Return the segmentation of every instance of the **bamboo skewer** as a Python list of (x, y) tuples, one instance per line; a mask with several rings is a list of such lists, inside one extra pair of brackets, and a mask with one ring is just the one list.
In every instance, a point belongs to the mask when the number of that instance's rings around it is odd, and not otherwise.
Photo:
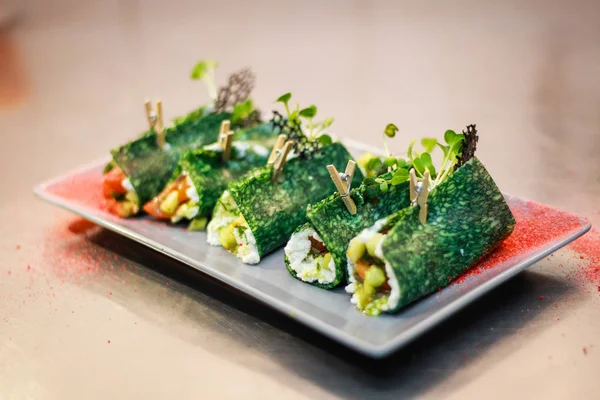
[(278, 137), (270, 155), (267, 162), (267, 167), (273, 166), (277, 158), (279, 153), (283, 147), (285, 143), (286, 139), (286, 135), (281, 134)]
[(409, 175), (409, 188), (411, 205), (414, 206), (418, 205), (420, 208), (419, 215), (419, 219), (422, 224), (425, 224), (427, 221), (427, 212), (428, 208), (427, 201), (429, 193), (430, 179), (430, 174), (429, 170), (425, 170), (423, 178), (419, 185), (416, 175), (415, 170), (411, 168)]
[(144, 104), (145, 106), (146, 115), (148, 122), (150, 131), (151, 130), (153, 130), (156, 124), (156, 114), (153, 108), (151, 101), (148, 99), (146, 99)]
[(233, 131), (229, 131), (224, 135), (223, 148), (222, 146), (223, 152), (223, 156), (222, 158), (224, 162), (228, 162), (230, 160), (231, 156), (233, 137), (234, 133)]
[(409, 184), (410, 200), (412, 205), (415, 205), (418, 194), (417, 189), (417, 180), (415, 171), (412, 167), (409, 174), (410, 175), (409, 180)]
[(230, 120), (224, 120), (221, 124), (218, 140), (218, 143), (222, 150), (222, 158), (224, 162), (228, 162), (231, 157), (231, 151), (233, 139), (234, 132), (230, 130)]
[(293, 141), (289, 140), (283, 146), (274, 163), (272, 179), (275, 184), (278, 180), (283, 171), (288, 155), (291, 150), (293, 145)]
[(162, 101), (158, 100), (153, 108), (151, 101), (147, 99), (144, 104), (145, 106), (146, 116), (149, 124), (150, 130), (154, 130), (156, 134), (156, 138), (158, 146), (162, 149), (166, 148), (165, 125), (164, 127), (163, 116)]
[(424, 177), (422, 181), (421, 186), (417, 200), (417, 204), (418, 204), (420, 208), (419, 215), (419, 219), (422, 224), (426, 224), (427, 220), (427, 210), (428, 208), (427, 201), (429, 193), (430, 175), (429, 171), (427, 169), (424, 174)]
[(350, 160), (347, 164), (345, 172), (344, 174), (339, 173), (335, 166), (330, 164), (327, 168), (334, 183), (347, 209), (351, 215), (355, 215), (357, 212), (357, 208), (353, 199), (349, 196), (351, 185), (356, 166), (356, 161)]
[(158, 143), (160, 148), (164, 149), (166, 145), (166, 140), (165, 129), (163, 121), (163, 116), (162, 101), (158, 100), (156, 103), (156, 116), (157, 114), (155, 128)]

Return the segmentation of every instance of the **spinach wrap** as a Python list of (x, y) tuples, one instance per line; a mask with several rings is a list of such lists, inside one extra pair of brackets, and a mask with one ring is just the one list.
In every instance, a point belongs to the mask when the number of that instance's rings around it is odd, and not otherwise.
[(217, 143), (186, 152), (181, 158), (171, 180), (160, 194), (144, 205), (144, 210), (149, 214), (160, 219), (167, 219), (174, 223), (178, 222), (183, 219), (190, 220), (190, 230), (200, 230), (204, 229), (217, 201), (230, 182), (240, 178), (251, 170), (265, 165), (276, 136), (271, 123), (265, 123), (254, 127), (245, 129), (236, 133), (236, 138), (231, 147), (231, 156), (228, 161), (224, 161), (222, 147)]
[(431, 191), (427, 203), (427, 221), (424, 225), (419, 218), (420, 207), (409, 207), (378, 221), (371, 227), (363, 231), (351, 241), (347, 252), (349, 284), (345, 290), (352, 294), (352, 302), (367, 315), (377, 315), (382, 312), (394, 313), (410, 303), (447, 285), (493, 249), (503, 240), (511, 234), (515, 224), (513, 216), (502, 194), (485, 168), (474, 156)]
[(182, 120), (170, 127), (165, 128), (165, 145), (163, 149), (159, 147), (155, 130), (149, 131), (139, 138), (111, 151), (113, 159), (113, 167), (104, 175), (104, 195), (107, 200), (110, 211), (122, 217), (127, 217), (137, 214), (140, 206), (158, 194), (169, 180), (177, 166), (180, 158), (186, 151), (214, 142), (217, 138), (221, 122), (231, 117), (230, 113), (223, 112), (187, 118)]
[(376, 221), (410, 205), (409, 194), (409, 183), (405, 182), (382, 192), (379, 183), (364, 183), (359, 187), (351, 190), (350, 195), (357, 207), (357, 214), (350, 215), (339, 194), (334, 194), (323, 200), (307, 208), (307, 218), (308, 222), (299, 227), (292, 235), (285, 248), (285, 264), (291, 275), (298, 279), (322, 288), (328, 289), (346, 281), (347, 264), (346, 259), (346, 253), (349, 241), (364, 229), (373, 225)]
[[(284, 168), (282, 182), (272, 183), (273, 167), (260, 168), (253, 171), (251, 175), (231, 183), (218, 201), (213, 214), (213, 218), (208, 226), (208, 242), (213, 245), (221, 245), (234, 254), (244, 262), (250, 264), (258, 263), (263, 256), (285, 244), (296, 227), (306, 222), (306, 209), (309, 204), (317, 202), (331, 194), (336, 189), (325, 166), (332, 164), (339, 168), (345, 167), (347, 162), (353, 158), (341, 143), (337, 142), (322, 147), (319, 151), (304, 157), (290, 158)], [(361, 171), (356, 171), (354, 179), (359, 183), (363, 178)]]

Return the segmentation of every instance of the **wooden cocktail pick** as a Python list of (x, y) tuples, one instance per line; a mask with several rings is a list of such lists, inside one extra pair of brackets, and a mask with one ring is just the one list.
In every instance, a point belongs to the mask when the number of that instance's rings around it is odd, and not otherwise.
[(146, 98), (144, 105), (145, 105), (145, 109), (146, 115), (150, 130), (153, 130), (155, 126), (157, 117), (152, 104), (150, 100)]
[(267, 161), (267, 167), (273, 166), (278, 156), (286, 141), (286, 135), (280, 134), (282, 135), (279, 135)]
[(418, 183), (415, 170), (411, 169), (409, 173), (409, 188), (411, 205), (414, 206), (419, 205), (420, 209), (419, 214), (419, 219), (422, 224), (425, 224), (427, 220), (427, 201), (429, 193), (430, 177), (430, 173), (427, 169), (424, 173), (424, 176), (420, 184)]
[(156, 138), (158, 146), (162, 149), (164, 149), (166, 145), (165, 130), (163, 119), (162, 101), (160, 100), (157, 101), (155, 107), (153, 107), (150, 101), (146, 99), (145, 103), (145, 107), (147, 118), (150, 128), (150, 130), (154, 130), (156, 134)]
[(230, 130), (230, 122), (231, 121), (227, 120), (222, 121), (218, 141), (218, 143), (222, 150), (222, 158), (224, 162), (230, 161), (231, 156), (231, 151), (233, 139), (234, 132)]
[(289, 140), (283, 145), (283, 148), (279, 152), (274, 163), (273, 168), (272, 180), (275, 184), (278, 180), (283, 171), (287, 158), (287, 157), (293, 146), (293, 141)]
[(344, 174), (339, 173), (334, 165), (328, 165), (327, 168), (334, 183), (347, 209), (351, 215), (355, 215), (358, 210), (354, 201), (350, 196), (351, 183), (352, 181), (356, 166), (356, 162), (352, 160), (348, 161)]
[(423, 178), (417, 199), (417, 203), (420, 208), (419, 215), (419, 219), (422, 224), (426, 224), (427, 220), (427, 210), (428, 208), (427, 201), (429, 193), (430, 175), (429, 170), (425, 170)]
[(414, 205), (416, 204), (416, 200), (418, 195), (417, 188), (417, 181), (416, 174), (414, 168), (411, 168), (410, 172), (409, 173), (409, 191), (411, 204)]

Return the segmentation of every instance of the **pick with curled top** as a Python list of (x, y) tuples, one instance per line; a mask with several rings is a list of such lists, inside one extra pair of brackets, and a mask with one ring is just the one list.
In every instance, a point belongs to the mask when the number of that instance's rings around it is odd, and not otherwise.
[(356, 166), (356, 162), (352, 160), (349, 160), (344, 173), (339, 173), (335, 166), (331, 164), (327, 166), (327, 168), (334, 183), (347, 209), (351, 215), (355, 215), (357, 212), (357, 208), (353, 199), (349, 196), (350, 192), (351, 184)]

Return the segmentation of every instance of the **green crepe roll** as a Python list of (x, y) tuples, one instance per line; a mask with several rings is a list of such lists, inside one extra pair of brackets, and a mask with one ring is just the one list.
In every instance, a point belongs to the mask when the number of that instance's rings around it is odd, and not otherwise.
[[(283, 172), (283, 182), (272, 183), (272, 167), (259, 168), (248, 177), (232, 182), (219, 200), (213, 214), (213, 218), (208, 226), (208, 243), (215, 245), (220, 245), (232, 252), (245, 263), (254, 264), (259, 262), (262, 257), (285, 244), (296, 227), (306, 222), (306, 209), (309, 204), (317, 202), (331, 194), (336, 188), (325, 166), (332, 164), (340, 170), (345, 169), (347, 162), (353, 158), (341, 143), (337, 142), (325, 146), (319, 151), (307, 157), (299, 157), (288, 159)], [(363, 178), (362, 173), (357, 170), (354, 177), (354, 182), (361, 182)]]
[(285, 264), (291, 275), (298, 279), (322, 288), (329, 289), (346, 282), (347, 263), (346, 258), (346, 252), (351, 239), (380, 219), (409, 206), (409, 182), (390, 187), (385, 192), (380, 189), (380, 183), (364, 184), (357, 188), (351, 190), (350, 195), (357, 207), (357, 213), (351, 216), (338, 193), (334, 194), (308, 208), (307, 213), (308, 222), (300, 227), (294, 232), (285, 248)]
[(515, 225), (515, 221), (506, 201), (487, 171), (477, 158), (472, 158), (430, 192), (428, 200), (427, 222), (423, 225), (419, 219), (419, 206), (406, 208), (391, 216), (380, 220), (370, 228), (362, 232), (350, 243), (348, 251), (348, 274), (350, 283), (345, 290), (352, 294), (352, 302), (367, 315), (377, 315), (382, 312), (393, 313), (416, 300), (448, 285), (511, 234)]
[(223, 151), (218, 143), (189, 151), (182, 156), (171, 180), (160, 194), (145, 205), (144, 210), (155, 217), (163, 219), (169, 219), (174, 223), (184, 219), (191, 220), (190, 229), (195, 230), (203, 230), (220, 196), (226, 189), (229, 182), (240, 178), (253, 169), (263, 166), (267, 163), (271, 147), (275, 144), (276, 134), (271, 123), (265, 123), (236, 132), (236, 139), (232, 143), (230, 160), (223, 161)]
[[(220, 128), (221, 122), (231, 117), (231, 113), (211, 113), (202, 117), (185, 119), (170, 127), (165, 128), (165, 136), (166, 144), (164, 148), (160, 148), (157, 142), (156, 132), (152, 130), (137, 139), (111, 151), (114, 166), (104, 177), (104, 194), (108, 201), (110, 211), (122, 217), (128, 217), (137, 213), (140, 205), (144, 204), (158, 194), (170, 179), (182, 155), (187, 151), (213, 142), (217, 139)], [(107, 188), (107, 182), (116, 181), (116, 190), (111, 193)]]
[[(172, 128), (182, 124), (188, 124), (194, 121), (202, 118), (207, 112), (207, 107), (203, 106), (185, 115), (178, 117), (174, 118), (172, 122)], [(105, 174), (116, 166), (114, 159), (111, 159), (109, 163), (105, 166), (104, 171)], [(140, 139), (154, 134), (153, 130), (149, 130), (144, 132), (140, 135)]]

